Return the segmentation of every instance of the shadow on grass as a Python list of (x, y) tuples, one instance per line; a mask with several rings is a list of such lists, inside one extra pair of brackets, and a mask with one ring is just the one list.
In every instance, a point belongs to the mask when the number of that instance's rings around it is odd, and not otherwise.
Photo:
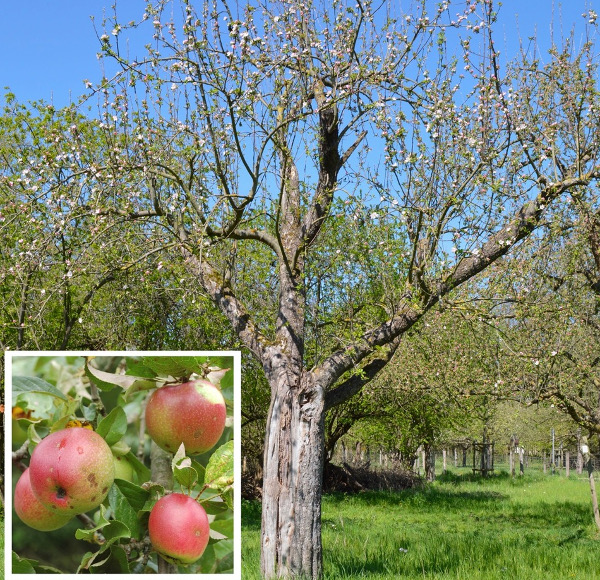
[(249, 530), (249, 531), (256, 530), (260, 531), (261, 527), (261, 502), (257, 500), (242, 500), (241, 504), (242, 524), (242, 528)]
[(474, 483), (479, 483), (483, 485), (487, 483), (502, 482), (506, 482), (514, 479), (507, 471), (501, 470), (488, 475), (487, 477), (483, 477), (481, 474), (475, 473), (455, 473), (449, 470), (445, 473), (438, 476), (437, 481), (444, 483), (459, 484), (467, 482)]
[(330, 504), (342, 503), (347, 506), (363, 507), (396, 508), (401, 504), (407, 507), (414, 507), (426, 511), (436, 511), (442, 509), (450, 509), (457, 511), (476, 508), (482, 505), (508, 500), (510, 496), (494, 491), (487, 490), (475, 491), (466, 491), (442, 489), (435, 487), (426, 487), (419, 489), (413, 489), (396, 492), (366, 492), (351, 495), (345, 494), (330, 494), (324, 497), (324, 501)]

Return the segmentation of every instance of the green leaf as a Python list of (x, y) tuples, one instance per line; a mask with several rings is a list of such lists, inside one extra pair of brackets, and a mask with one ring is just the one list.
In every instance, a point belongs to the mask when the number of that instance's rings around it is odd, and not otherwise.
[(13, 393), (18, 396), (17, 394), (29, 392), (46, 393), (63, 400), (68, 401), (67, 397), (53, 385), (40, 378), (23, 376), (14, 376), (12, 382)]
[(117, 406), (104, 418), (99, 423), (96, 432), (104, 438), (109, 446), (113, 445), (122, 439), (127, 429), (127, 417), (124, 411), (121, 407)]
[(102, 533), (107, 541), (112, 540), (123, 538), (131, 538), (131, 532), (127, 526), (122, 522), (115, 519), (102, 529)]
[(198, 481), (198, 473), (191, 467), (180, 467), (176, 466), (173, 471), (174, 478), (183, 488), (187, 489), (191, 489)]
[(41, 564), (36, 564), (34, 567), (36, 574), (62, 574), (64, 573), (60, 570), (54, 567)]
[(192, 459), (186, 456), (184, 443), (182, 443), (175, 454), (172, 460), (172, 467), (174, 479), (184, 488), (191, 489), (197, 482), (199, 478), (197, 472), (192, 466)]
[(98, 408), (97, 404), (93, 402), (88, 406), (81, 404), (81, 408), (84, 419), (91, 422), (95, 421), (98, 415)]
[(156, 382), (145, 377), (140, 377), (128, 375), (110, 373), (96, 369), (88, 363), (92, 360), (86, 357), (85, 372), (89, 379), (100, 389), (105, 391), (112, 390), (116, 385), (127, 391), (137, 384), (137, 391), (143, 388), (150, 389), (157, 386)]
[(145, 482), (150, 480), (151, 474), (150, 470), (140, 461), (134, 453), (130, 451), (124, 456), (129, 462), (138, 476), (138, 482)]
[[(172, 460), (172, 468), (179, 464), (186, 459), (185, 447), (183, 443), (181, 443), (179, 447)], [(191, 464), (191, 459), (190, 461), (190, 466)]]
[(199, 568), (198, 572), (202, 574), (214, 574), (227, 572), (233, 569), (233, 540), (222, 540), (208, 545), (202, 557), (199, 561)]
[(194, 469), (196, 472), (198, 476), (198, 480), (195, 485), (201, 486), (204, 484), (205, 478), (205, 467), (195, 460), (192, 460), (192, 464), (191, 465)]
[(136, 484), (123, 480), (118, 480), (115, 485), (118, 487), (121, 493), (127, 500), (130, 505), (137, 511), (141, 510), (149, 496), (149, 492)]
[(77, 570), (78, 575), (82, 570), (87, 570), (91, 566), (93, 562), (100, 552), (86, 552), (82, 557), (80, 564)]
[(32, 417), (27, 421), (36, 423), (45, 422), (51, 424), (58, 420), (74, 413), (80, 404), (74, 399), (69, 400), (55, 396), (54, 394), (36, 391), (21, 392), (15, 399), (16, 405), (32, 412)]
[(143, 508), (149, 496), (149, 492), (134, 484), (123, 480), (115, 480), (115, 482), (109, 491), (108, 497), (110, 506), (113, 511), (114, 518), (125, 525), (131, 531), (131, 536), (137, 539), (141, 538), (143, 533), (142, 524), (138, 516), (138, 512)]
[(207, 514), (214, 515), (222, 514), (229, 509), (228, 505), (224, 502), (220, 501), (213, 500), (209, 501), (200, 501)]
[(228, 570), (232, 570), (234, 562), (233, 553), (234, 549), (233, 540), (223, 540), (214, 544), (215, 561), (216, 565), (215, 573), (222, 573)]
[(115, 443), (110, 446), (114, 456), (119, 457), (126, 455), (131, 451), (131, 447), (122, 439)]
[(166, 377), (169, 376), (176, 378), (186, 378), (195, 373), (202, 375), (205, 366), (209, 361), (208, 357), (202, 356), (150, 356), (142, 358), (143, 364), (153, 370), (157, 375)]
[(233, 484), (234, 468), (234, 446), (233, 441), (229, 441), (216, 450), (211, 456), (207, 465), (205, 475), (205, 483), (215, 490), (223, 490)]
[(165, 495), (165, 487), (155, 483), (148, 486), (147, 490), (149, 494), (149, 496), (141, 511), (150, 512), (154, 506), (155, 502)]
[(13, 551), (12, 554), (12, 574), (35, 574), (34, 564), (37, 564), (37, 561), (29, 559), (19, 557), (18, 554)]
[(214, 520), (210, 525), (210, 530), (218, 533), (228, 538), (233, 538), (234, 532), (234, 523), (233, 519)]
[(76, 539), (84, 540), (92, 542), (95, 542), (96, 534), (105, 526), (109, 523), (105, 516), (106, 508), (101, 504), (97, 525), (92, 529), (84, 528), (76, 529), (75, 534)]
[(125, 394), (125, 401), (130, 402), (134, 397), (134, 396), (140, 392), (151, 390), (157, 387), (164, 385), (164, 381), (155, 380), (153, 381), (144, 380), (136, 380), (127, 390)]
[(152, 379), (156, 378), (156, 372), (152, 369), (138, 361), (129, 363), (125, 372), (128, 375), (134, 375), (138, 377), (142, 377)]
[(222, 498), (227, 505), (230, 509), (233, 509), (233, 488), (231, 487), (224, 491), (220, 494)]
[(113, 545), (111, 548), (111, 563), (112, 565), (110, 570), (103, 570), (104, 573), (108, 573), (113, 572), (129, 574), (130, 572), (129, 564), (126, 552), (121, 546), (117, 545)]

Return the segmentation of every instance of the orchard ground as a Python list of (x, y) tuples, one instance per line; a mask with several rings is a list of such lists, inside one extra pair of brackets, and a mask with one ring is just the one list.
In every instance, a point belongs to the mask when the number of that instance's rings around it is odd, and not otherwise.
[[(511, 478), (505, 470), (485, 479), (471, 474), (471, 469), (457, 468), (439, 477), (434, 483), (401, 492), (366, 492), (352, 495), (334, 494), (325, 496), (323, 503), (323, 534), (325, 577), (329, 580), (365, 578), (381, 580), (424, 578), (428, 579), (529, 580), (533, 578), (594, 580), (600, 578), (600, 537), (594, 525), (588, 479), (583, 475), (545, 474), (532, 470), (521, 477)], [(242, 575), (245, 580), (259, 580), (260, 503), (246, 501), (243, 506), (242, 527)]]

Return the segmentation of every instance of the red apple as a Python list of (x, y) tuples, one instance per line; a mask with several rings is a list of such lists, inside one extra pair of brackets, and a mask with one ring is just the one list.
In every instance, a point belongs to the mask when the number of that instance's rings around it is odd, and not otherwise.
[(155, 550), (165, 559), (175, 564), (186, 565), (197, 561), (202, 555), (208, 543), (210, 532), (208, 518), (204, 509), (198, 502), (186, 495), (179, 493), (173, 493), (158, 500), (151, 511), (148, 524), (150, 539)]
[(30, 471), (28, 467), (20, 477), (15, 488), (14, 497), (14, 505), (15, 511), (18, 516), (25, 524), (34, 529), (41, 531), (48, 531), (55, 530), (64, 526), (71, 518), (71, 514), (60, 513), (49, 508), (42, 504), (32, 491), (30, 477)]
[(174, 454), (183, 442), (187, 454), (199, 454), (210, 450), (219, 440), (224, 430), (226, 418), (226, 405), (220, 390), (210, 382), (203, 380), (199, 380), (177, 385), (158, 388), (150, 397), (146, 407), (146, 426), (149, 434), (159, 447)]
[(90, 510), (98, 506), (106, 496), (114, 480), (114, 460), (110, 448), (101, 436), (87, 428), (75, 427), (61, 430), (50, 434), (37, 445), (33, 452), (30, 463), (30, 476), (33, 492), (43, 504), (59, 513), (79, 514)]

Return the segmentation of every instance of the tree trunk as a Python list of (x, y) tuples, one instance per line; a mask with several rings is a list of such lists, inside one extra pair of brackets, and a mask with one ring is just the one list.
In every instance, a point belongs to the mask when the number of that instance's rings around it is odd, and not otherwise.
[(587, 437), (582, 437), (579, 449), (586, 464), (589, 478), (590, 492), (591, 490), (592, 505), (595, 522), (598, 529), (600, 532), (600, 513), (596, 491), (593, 471), (593, 463), (589, 448)]
[(593, 471), (593, 467), (591, 457), (588, 461), (588, 471), (593, 510), (596, 526), (600, 532), (600, 513), (596, 491), (594, 478)]
[(272, 388), (273, 394), (267, 424), (264, 459), (264, 474), (261, 542), (261, 568), (264, 578), (287, 577), (301, 577), (315, 579), (322, 577), (321, 510), (322, 482), (324, 455), (324, 399), (322, 390), (309, 383), (308, 374), (303, 374), (298, 386), (290, 383), (288, 374), (282, 374)]
[(435, 452), (431, 446), (427, 445), (424, 452), (424, 460), (423, 460), (425, 472), (426, 479), (429, 483), (435, 481)]

